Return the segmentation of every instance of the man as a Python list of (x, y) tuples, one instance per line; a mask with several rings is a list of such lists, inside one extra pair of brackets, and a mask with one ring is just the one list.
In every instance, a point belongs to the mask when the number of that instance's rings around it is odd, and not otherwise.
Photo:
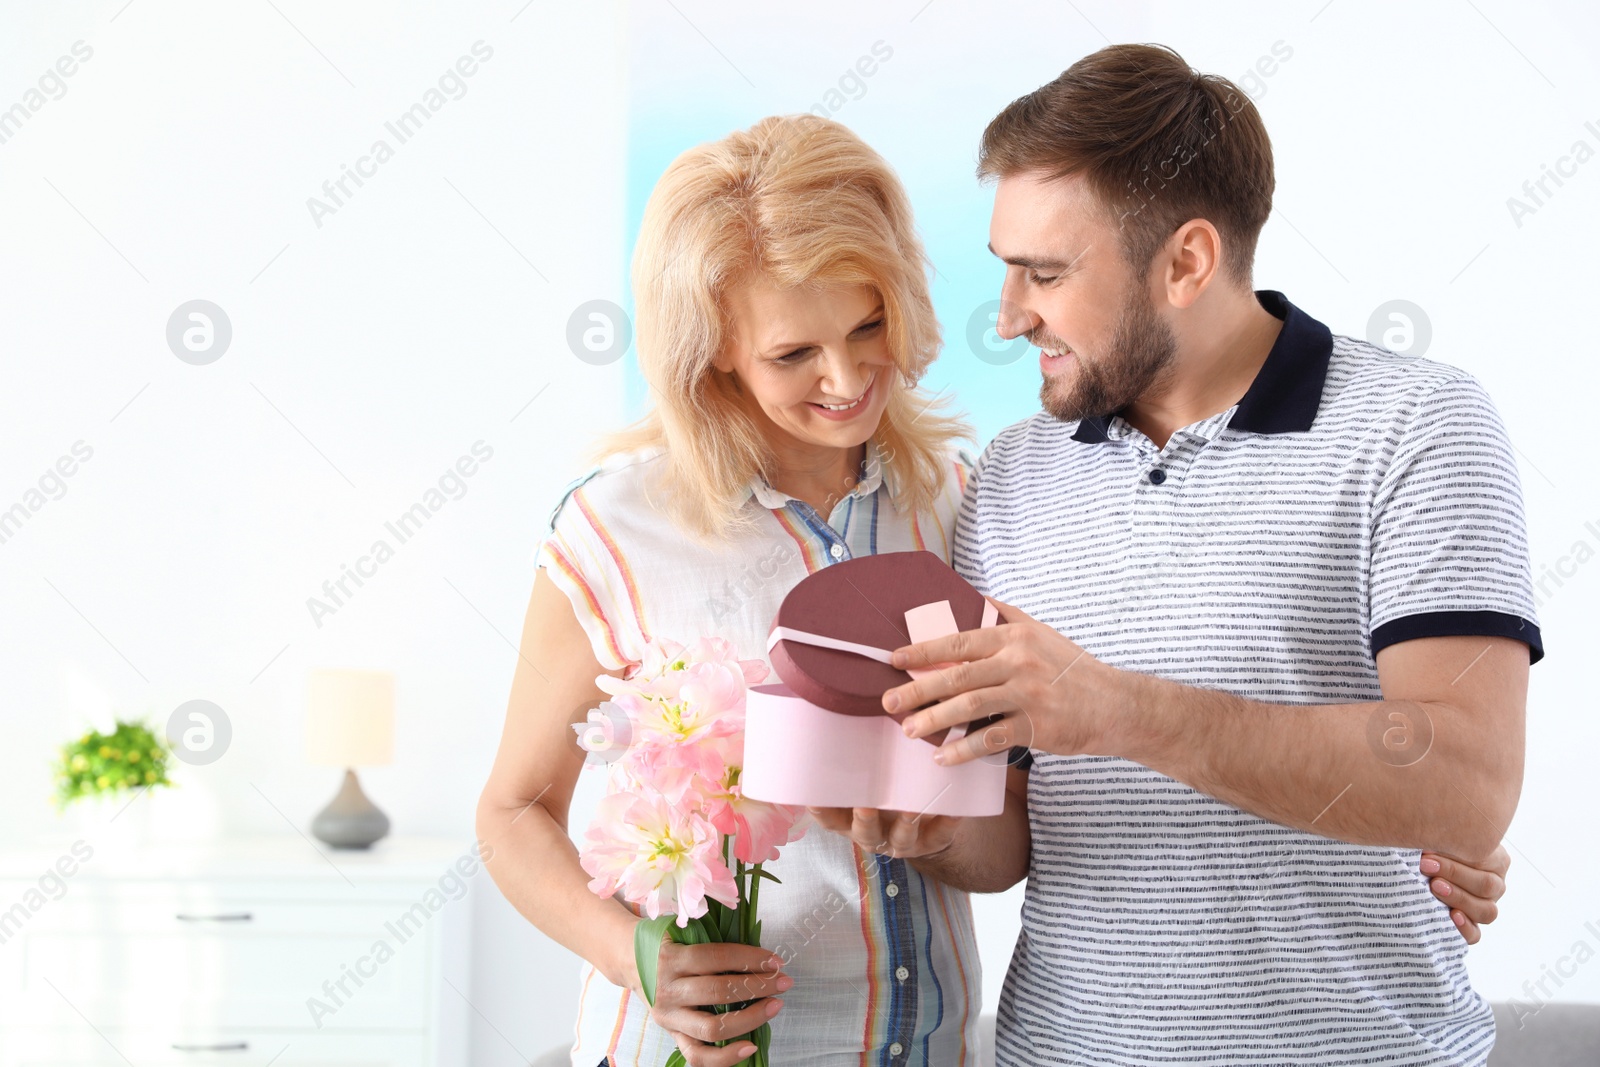
[(1489, 398), (1465, 372), (1338, 336), (1277, 293), (1251, 291), (1252, 254), (1274, 190), (1270, 143), (1253, 104), (1226, 79), (1196, 74), (1169, 49), (1119, 45), (1095, 53), (1003, 111), (983, 134), (979, 175), (997, 181), (989, 248), (1007, 264), (999, 329), (1041, 348), (1043, 412), (1006, 430), (987, 448), (969, 485), (955, 547), (956, 568), (998, 603), (1006, 625), (901, 649), (900, 664), (955, 664), (884, 694), (885, 709), (923, 708), (904, 722), (913, 737), (1004, 710), (1005, 718), (939, 750), (941, 762), (998, 757), (1014, 744), (1031, 748), (1026, 819), (881, 821), (875, 812), (823, 813), (824, 821), (958, 886), (1000, 889), (1032, 842), (1022, 929), (1000, 1004), (998, 1064), (1483, 1063), (1494, 1040), (1492, 1016), (1464, 973), (1465, 944), (1412, 866), (1421, 847), (1484, 866), (1511, 819), (1520, 792), (1527, 669), (1541, 656), (1514, 455)]

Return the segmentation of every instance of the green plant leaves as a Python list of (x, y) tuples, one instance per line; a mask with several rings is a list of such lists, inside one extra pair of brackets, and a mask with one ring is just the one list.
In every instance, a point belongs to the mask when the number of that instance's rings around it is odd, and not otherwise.
[(653, 919), (641, 919), (635, 926), (634, 948), (636, 965), (645, 999), (653, 1008), (656, 997), (660, 950), (667, 931), (675, 922), (675, 915), (663, 915)]
[(56, 804), (61, 807), (81, 797), (108, 796), (154, 786), (168, 786), (167, 763), (169, 751), (164, 740), (143, 723), (118, 719), (112, 733), (89, 732), (62, 746), (55, 770), (57, 785)]
[(673, 931), (673, 938), (681, 944), (697, 945), (710, 943), (713, 939), (707, 930), (703, 919), (696, 918), (689, 921), (687, 925), (679, 931)]

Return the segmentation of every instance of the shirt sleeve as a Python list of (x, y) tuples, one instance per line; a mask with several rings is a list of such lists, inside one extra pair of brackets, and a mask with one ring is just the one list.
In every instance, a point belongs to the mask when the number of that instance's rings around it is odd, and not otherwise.
[(580, 624), (588, 637), (597, 662), (608, 670), (622, 670), (632, 663), (623, 653), (612, 606), (617, 603), (613, 595), (620, 579), (583, 497), (584, 479), (569, 488), (551, 516), (549, 531), (534, 551), (534, 561), (567, 597)]
[(1509, 637), (1529, 645), (1531, 663), (1543, 657), (1542, 637), (1536, 620), (1521, 490), (1513, 449), (1493, 403), (1476, 379), (1464, 375), (1438, 387), (1420, 400), (1374, 498), (1369, 596), (1371, 655), (1392, 644), (1424, 637), (1473, 635)]
[[(963, 497), (958, 515), (952, 556), (954, 569), (986, 597), (991, 593), (982, 572), (981, 557), (976, 548), (976, 518), (978, 473), (988, 454), (987, 448), (976, 463), (964, 449), (959, 454), (959, 461), (963, 467), (964, 481)], [(1027, 746), (1014, 746), (1008, 753), (1007, 763), (1024, 771), (1031, 770), (1035, 758)]]
[(986, 597), (991, 592), (983, 574), (980, 554), (977, 549), (978, 539), (978, 520), (977, 509), (978, 487), (982, 469), (991, 449), (987, 448), (975, 463), (965, 451), (960, 452), (960, 461), (964, 468), (964, 482), (962, 499), (959, 505), (952, 549), (952, 567)]

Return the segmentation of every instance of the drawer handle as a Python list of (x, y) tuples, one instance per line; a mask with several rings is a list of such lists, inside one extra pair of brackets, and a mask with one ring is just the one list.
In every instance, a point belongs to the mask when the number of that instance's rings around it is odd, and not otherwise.
[(247, 1041), (207, 1044), (186, 1044), (172, 1043), (171, 1048), (178, 1051), (195, 1052), (247, 1051), (250, 1046)]
[(196, 915), (180, 913), (175, 916), (178, 921), (191, 922), (247, 922), (253, 919), (252, 912), (239, 912), (208, 915)]

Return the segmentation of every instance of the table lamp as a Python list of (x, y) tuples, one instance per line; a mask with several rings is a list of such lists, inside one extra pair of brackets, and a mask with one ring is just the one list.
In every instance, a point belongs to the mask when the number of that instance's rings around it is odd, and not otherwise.
[(353, 768), (390, 764), (393, 750), (394, 678), (389, 672), (337, 669), (320, 669), (309, 672), (306, 743), (307, 758), (313, 764), (346, 768), (343, 783), (335, 797), (312, 821), (312, 835), (333, 848), (362, 850), (386, 835), (390, 828), (389, 818), (370, 801), (361, 788)]

